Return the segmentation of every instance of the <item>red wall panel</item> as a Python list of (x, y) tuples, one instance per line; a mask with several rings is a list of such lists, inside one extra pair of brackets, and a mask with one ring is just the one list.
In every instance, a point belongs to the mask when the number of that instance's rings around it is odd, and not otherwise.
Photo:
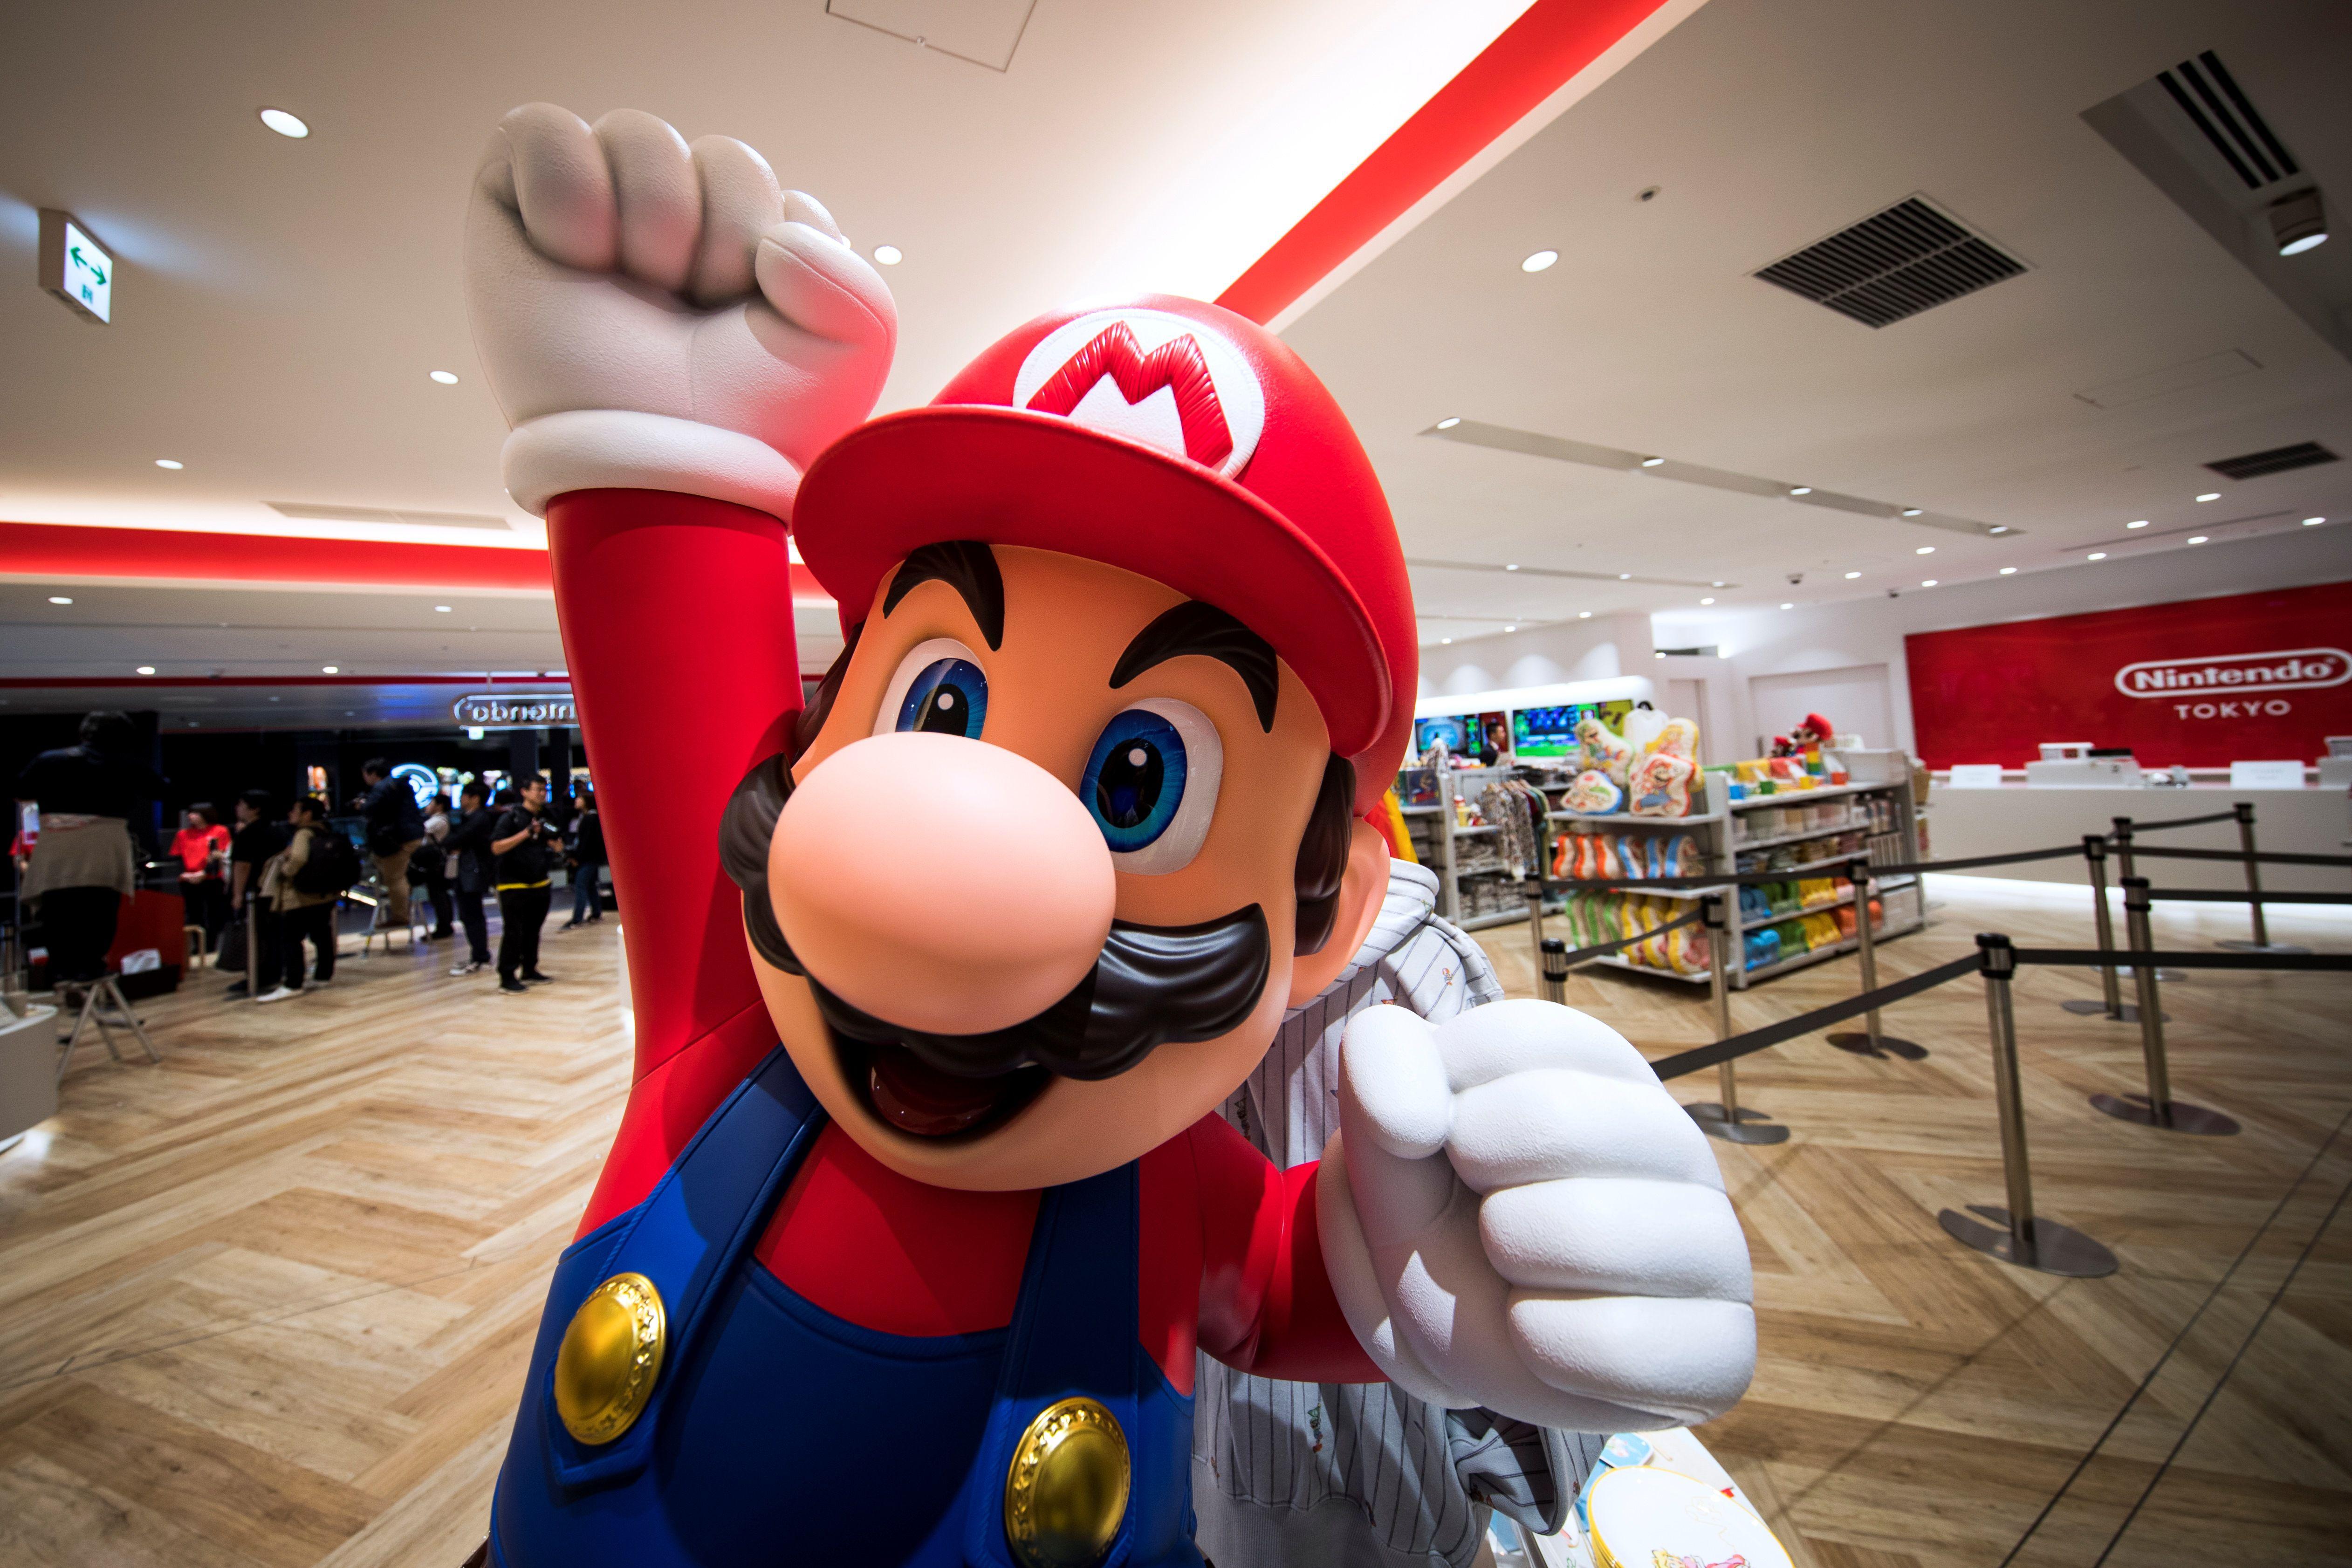
[(2014, 768), (2034, 758), (2042, 741), (2086, 741), (2101, 747), (2129, 747), (2145, 766), (2220, 767), (2239, 759), (2312, 759), (2325, 753), (2324, 736), (2352, 732), (2352, 584), (2335, 583), (1910, 635), (1906, 640), (1916, 740), (1927, 767), (1994, 762)]

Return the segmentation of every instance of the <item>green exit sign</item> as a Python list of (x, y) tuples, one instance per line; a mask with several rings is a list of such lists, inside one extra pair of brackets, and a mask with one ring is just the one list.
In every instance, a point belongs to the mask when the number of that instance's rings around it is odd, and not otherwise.
[(110, 319), (110, 298), (115, 268), (114, 257), (70, 214), (52, 208), (40, 211), (39, 277), (42, 286), (66, 302), (85, 319), (104, 324)]

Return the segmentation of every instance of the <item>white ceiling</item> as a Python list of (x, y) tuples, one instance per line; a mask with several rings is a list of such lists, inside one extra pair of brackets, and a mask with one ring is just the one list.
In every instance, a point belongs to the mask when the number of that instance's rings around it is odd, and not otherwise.
[[(1714, 0), (1313, 308), (1285, 334), (1338, 392), (1374, 456), (1413, 558), (1489, 567), (1415, 570), (1425, 641), (1593, 612), (1810, 601), (2079, 562), (2090, 549), (2133, 552), (2297, 528), (2305, 515), (2352, 524), (2352, 461), (2234, 485), (2200, 463), (2312, 439), (2352, 457), (2352, 365), (2084, 122), (2082, 112), (2201, 49), (2214, 48), (2343, 214), (2352, 211), (2352, 6), (2286, 0), (2257, 6), (2169, 0)], [(1926, 194), (2030, 265), (2027, 274), (1875, 331), (1748, 275), (1913, 193)], [(1450, 416), (1906, 505), (2021, 530), (1988, 538), (1462, 444), (1424, 434)], [(2075, 393), (2236, 349), (2262, 368), (2210, 384), (2103, 410)], [(2352, 325), (2352, 234), (2305, 256)], [(1599, 581), (1498, 570), (1511, 563), (1599, 575)], [(1548, 247), (1560, 262), (1529, 276), (1519, 260)]]

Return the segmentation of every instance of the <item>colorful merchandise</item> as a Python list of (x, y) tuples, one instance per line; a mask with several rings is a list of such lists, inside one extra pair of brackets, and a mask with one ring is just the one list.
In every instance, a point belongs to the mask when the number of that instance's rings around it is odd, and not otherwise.
[(1696, 767), (1688, 758), (1657, 750), (1643, 757), (1631, 767), (1628, 782), (1629, 811), (1635, 815), (1677, 817), (1690, 814), (1690, 783), (1696, 774)]
[(1660, 732), (1667, 723), (1666, 716), (1645, 701), (1636, 703), (1634, 709), (1625, 716), (1619, 733), (1636, 757), (1646, 755), (1651, 751)]
[(1628, 770), (1636, 755), (1634, 747), (1596, 715), (1589, 715), (1578, 721), (1577, 731), (1586, 768), (1604, 775), (1622, 789), (1626, 784)]
[[(888, 289), (814, 200), (784, 191), (751, 149), (620, 110), (593, 125), (538, 103), (509, 113), (477, 169), (463, 245), (473, 340), (510, 425), (501, 476), (516, 505), (546, 519), (553, 591), (630, 937), (635, 1082), (578, 1235), (556, 1263), (490, 1513), (490, 1568), (735, 1568), (782, 1560), (894, 1568), (1200, 1568), (1190, 1508), (1196, 1347), (1235, 1369), (1311, 1382), (1405, 1382), (1518, 1420), (1570, 1427), (1629, 1408), (1664, 1427), (1722, 1412), (1754, 1364), (1745, 1249), (1698, 1134), (1607, 1027), (1542, 1001), (1496, 1001), (1435, 1025), (1402, 1006), (1363, 1009), (1338, 1053), (1341, 1163), (1277, 1168), (1216, 1113), (1262, 1063), (1284, 1013), (1324, 996), (1366, 940), (1391, 883), (1383, 797), (1411, 737), (1417, 636), (1406, 563), (1371, 466), (1334, 400), (1278, 337), (1219, 307), (1161, 296), (1049, 313), (990, 346), (929, 404), (867, 418), (889, 372), (898, 323)], [(1504, 1102), (1579, 1074), (1655, 1097), (1636, 1126), (1486, 1124), (1456, 1108), (1475, 1061), (1476, 1094)], [(1639, 1259), (1607, 1280), (1649, 1338), (1612, 1344), (1512, 1333), (1578, 1307), (1588, 1291), (1520, 1284), (1532, 1257)], [(1500, 1166), (1507, 1142), (1517, 1234), (1487, 1239), (1474, 1205), (1427, 1216), (1393, 1197)], [(837, 601), (847, 647), (805, 711), (789, 605), (804, 578)], [(1671, 1133), (1694, 1171), (1662, 1202), (1655, 1140)]]
[(1776, 927), (1767, 926), (1759, 929), (1750, 929), (1745, 932), (1746, 968), (1752, 970), (1778, 962), (1782, 956), (1780, 940)]
[(1718, 1490), (1654, 1463), (1610, 1468), (1594, 1479), (1583, 1504), (1596, 1562), (1610, 1568), (1789, 1568), (1790, 1557), (1762, 1520)]
[[(1624, 793), (1620, 781), (1595, 768), (1589, 768), (1573, 779), (1563, 796), (1563, 802), (1570, 811), (1586, 815), (1605, 815), (1618, 811), (1623, 803)], [(1585, 721), (1597, 725), (1599, 720)]]

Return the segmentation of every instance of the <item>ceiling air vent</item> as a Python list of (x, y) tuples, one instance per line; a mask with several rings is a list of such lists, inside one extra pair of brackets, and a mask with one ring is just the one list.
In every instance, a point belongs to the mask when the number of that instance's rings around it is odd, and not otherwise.
[(2025, 271), (2023, 265), (1918, 198), (1914, 196), (1758, 271), (1753, 275), (1873, 328), (1882, 328)]
[(2315, 442), (2305, 443), (2208, 463), (2203, 466), (2236, 481), (2338, 461), (2338, 455)]
[(2213, 52), (2210, 50), (2158, 75), (2158, 83), (2249, 190), (2258, 190), (2300, 173), (2300, 168)]

